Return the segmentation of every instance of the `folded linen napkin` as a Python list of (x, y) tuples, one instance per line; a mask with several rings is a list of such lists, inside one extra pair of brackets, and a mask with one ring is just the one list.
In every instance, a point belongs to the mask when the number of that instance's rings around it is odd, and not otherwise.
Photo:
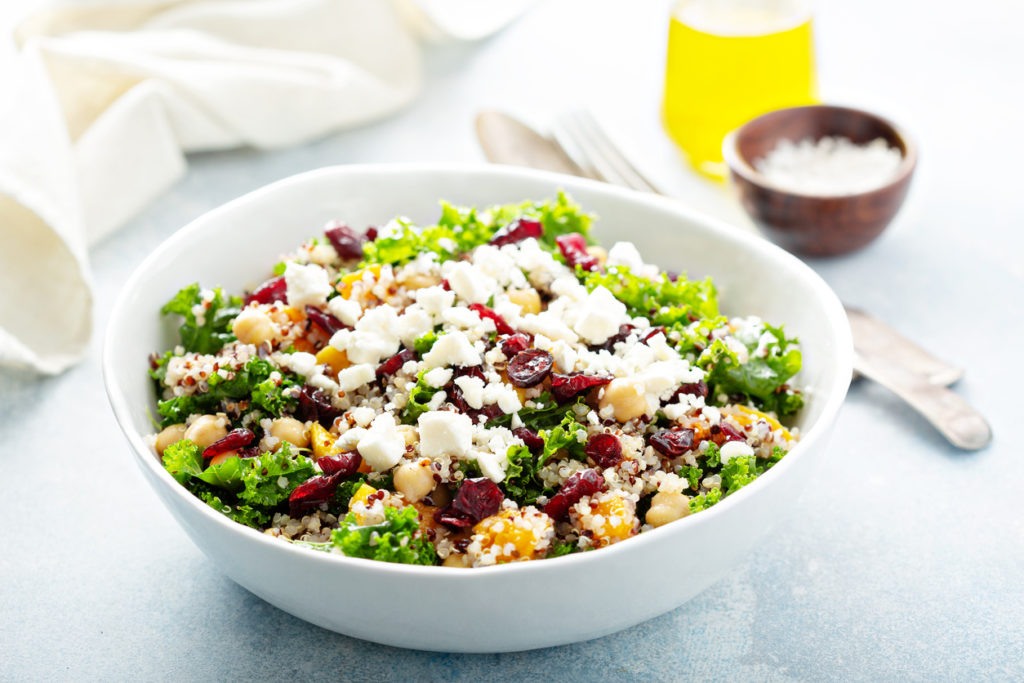
[(297, 144), (386, 115), (408, 103), (421, 87), (421, 55), (416, 38), (474, 40), (495, 31), (527, 8), (534, 0), (233, 0), (122, 0), (61, 7), (31, 16), (15, 33), (21, 48), (8, 79), (7, 96), (0, 99), (0, 337), (0, 365), (21, 366), (57, 374), (82, 358), (91, 333), (92, 305), (87, 249), (153, 200), (185, 172), (187, 152), (237, 147), (271, 148)]

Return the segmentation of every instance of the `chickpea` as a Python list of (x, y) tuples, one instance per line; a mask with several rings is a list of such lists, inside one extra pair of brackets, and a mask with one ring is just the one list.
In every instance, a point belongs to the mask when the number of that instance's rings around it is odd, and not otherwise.
[(184, 437), (196, 444), (203, 450), (227, 435), (227, 418), (222, 414), (219, 415), (203, 415), (196, 419), (185, 431)]
[(161, 457), (168, 446), (179, 441), (185, 437), (186, 427), (184, 424), (174, 424), (165, 428), (158, 434), (155, 445), (157, 452)]
[(608, 254), (606, 250), (602, 247), (597, 245), (587, 247), (586, 252), (596, 259), (599, 265), (603, 267), (606, 262)]
[(660, 491), (651, 498), (651, 506), (646, 515), (645, 521), (652, 526), (658, 527), (689, 515), (688, 497), (678, 492)]
[(251, 308), (247, 308), (236, 317), (232, 329), (235, 335), (241, 343), (259, 345), (274, 338), (276, 333), (276, 329), (272, 321), (266, 314)]
[(403, 278), (400, 283), (408, 290), (415, 290), (440, 284), (440, 280), (437, 276), (423, 273), (411, 273)]
[(406, 461), (395, 470), (393, 480), (395, 489), (409, 501), (415, 503), (421, 500), (434, 489), (435, 483), (429, 461)]
[(294, 418), (290, 417), (282, 417), (273, 421), (269, 431), (270, 436), (276, 437), (280, 440), (288, 442), (294, 446), (301, 448), (307, 447), (310, 442), (310, 436), (305, 423)]
[(640, 381), (634, 379), (616, 378), (606, 386), (599, 402), (599, 410), (612, 406), (615, 418), (618, 422), (623, 423), (641, 416), (646, 412), (645, 388)]
[(220, 454), (213, 457), (209, 460), (209, 465), (214, 466), (219, 465), (223, 463), (227, 460), (234, 457), (238, 457), (238, 450), (232, 450)]
[(411, 425), (399, 425), (396, 430), (403, 435), (406, 446), (415, 446), (419, 441), (419, 435), (417, 429)]
[(542, 305), (539, 294), (536, 290), (532, 289), (509, 289), (507, 293), (511, 302), (521, 306), (523, 314), (537, 314), (541, 312)]
[(470, 562), (468, 556), (464, 554), (450, 554), (442, 564), (442, 566), (460, 568), (466, 568), (470, 567)]

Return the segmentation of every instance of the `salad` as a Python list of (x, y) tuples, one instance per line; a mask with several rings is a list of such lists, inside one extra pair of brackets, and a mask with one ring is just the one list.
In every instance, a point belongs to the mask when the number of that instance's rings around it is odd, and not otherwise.
[(149, 359), (157, 397), (153, 448), (170, 474), (197, 497), (233, 520), (286, 541), (347, 556), (410, 564), (474, 567), (555, 557), (604, 547), (709, 508), (760, 476), (783, 457), (800, 435), (783, 424), (804, 404), (801, 392), (789, 384), (802, 365), (796, 340), (760, 318), (722, 316), (712, 282), (658, 271), (625, 241), (603, 250), (589, 236), (593, 219), (563, 194), (554, 199), (477, 209), (442, 203), (437, 223), (421, 227), (402, 217), (362, 232), (334, 222), (266, 272), (267, 279), (241, 297), (195, 284), (183, 288), (161, 310), (179, 325), (180, 344)]

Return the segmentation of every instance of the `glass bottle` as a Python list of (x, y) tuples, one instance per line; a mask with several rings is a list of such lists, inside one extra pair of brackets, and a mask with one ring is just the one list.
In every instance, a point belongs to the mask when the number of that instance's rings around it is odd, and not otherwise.
[(668, 133), (686, 155), (691, 165), (702, 174), (719, 179), (726, 177), (721, 151), (722, 140), (729, 131), (758, 115), (780, 108), (817, 103), (811, 4), (808, 0), (680, 0), (674, 7), (670, 21), (663, 109), (663, 120)]

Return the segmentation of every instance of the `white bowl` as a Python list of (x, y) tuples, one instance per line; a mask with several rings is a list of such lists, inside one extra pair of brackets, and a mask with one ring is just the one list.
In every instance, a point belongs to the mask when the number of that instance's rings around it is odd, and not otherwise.
[[(277, 182), (208, 213), (173, 235), (139, 266), (116, 303), (107, 332), (103, 362), (106, 387), (115, 414), (145, 478), (199, 548), (240, 585), (290, 614), (340, 633), (394, 646), (441, 651), (489, 652), (524, 650), (590, 639), (617, 631), (675, 608), (721, 578), (788, 510), (815, 470), (851, 378), (851, 339), (842, 306), (826, 284), (806, 265), (770, 243), (694, 213), (678, 203), (572, 177), (497, 166), (358, 165), (317, 170)], [(605, 245), (620, 239), (634, 241), (650, 262), (697, 277), (714, 276), (724, 313), (756, 314), (782, 324), (803, 343), (804, 367), (797, 382), (807, 388), (807, 405), (797, 421), (803, 435), (799, 444), (771, 471), (710, 509), (605, 549), (553, 559), (470, 570), (396, 565), (329, 554), (294, 546), (235, 523), (200, 501), (173, 480), (144, 441), (155, 406), (152, 382), (147, 375), (147, 355), (174, 344), (174, 328), (158, 314), (161, 306), (183, 285), (196, 281), (236, 292), (256, 284), (274, 261), (335, 218), (359, 226), (379, 224), (400, 213), (422, 223), (437, 219), (439, 199), (477, 206), (551, 197), (563, 187), (588, 211), (598, 214), (594, 232)]]

